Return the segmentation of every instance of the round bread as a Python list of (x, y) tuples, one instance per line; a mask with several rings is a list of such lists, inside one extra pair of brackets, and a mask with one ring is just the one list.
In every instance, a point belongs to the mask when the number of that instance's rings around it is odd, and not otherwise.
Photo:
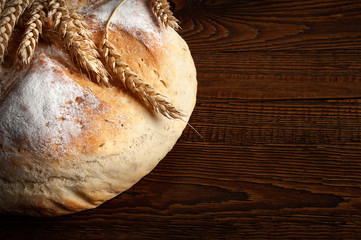
[[(0, 213), (11, 213), (38, 216), (53, 216), (67, 214), (95, 207), (128, 189), (154, 168), (157, 164), (172, 148), (184, 129), (195, 104), (197, 83), (195, 67), (187, 45), (173, 29), (162, 27), (149, 8), (147, 0), (128, 0), (118, 11), (110, 27), (109, 38), (133, 70), (146, 82), (152, 86), (185, 115), (184, 120), (173, 120), (152, 112), (129, 93), (124, 91), (117, 79), (113, 79), (113, 87), (103, 87), (93, 82), (75, 65), (60, 39), (52, 43), (40, 43), (30, 66), (20, 70), (12, 63), (15, 47), (9, 48), (9, 56), (5, 61), (5, 68), (0, 78)], [(71, 6), (78, 9), (86, 18), (92, 33), (91, 37), (97, 45), (104, 33), (104, 26), (110, 14), (120, 1), (83, 1), (68, 1)], [(18, 42), (20, 36), (15, 35), (12, 42)]]

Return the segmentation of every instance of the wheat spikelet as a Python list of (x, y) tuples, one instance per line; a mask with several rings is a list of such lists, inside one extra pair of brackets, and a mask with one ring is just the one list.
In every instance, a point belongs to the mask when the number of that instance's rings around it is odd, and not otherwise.
[(11, 35), (17, 22), (27, 7), (32, 4), (34, 0), (13, 0), (7, 2), (2, 13), (0, 21), (0, 63), (3, 63), (5, 53), (7, 49), (8, 43)]
[(45, 16), (44, 7), (45, 9), (45, 0), (36, 0), (32, 5), (30, 11), (30, 17), (26, 24), (26, 29), (21, 42), (17, 51), (17, 55), (21, 64), (24, 66), (29, 64), (31, 60), (33, 55), (39, 39), (39, 35), (41, 35)]
[(109, 75), (99, 58), (99, 54), (95, 45), (89, 38), (89, 33), (87, 29), (87, 25), (81, 15), (69, 9), (68, 8), (64, 0), (51, 0), (49, 2), (48, 13), (53, 17), (53, 27), (61, 36), (64, 40), (67, 47), (75, 61), (75, 62), (100, 84), (103, 84), (109, 87)]
[(169, 2), (166, 0), (151, 0), (150, 3), (151, 8), (155, 16), (157, 17), (164, 27), (171, 27), (174, 29), (178, 29), (179, 27), (179, 20), (173, 16), (173, 14), (170, 8)]
[(3, 11), (5, 6), (6, 0), (0, 0), (0, 16)]
[(108, 66), (112, 73), (116, 77), (120, 79), (122, 84), (125, 89), (131, 92), (135, 95), (145, 104), (155, 112), (160, 113), (168, 118), (181, 119), (183, 114), (179, 111), (161, 95), (155, 91), (153, 87), (146, 83), (141, 79), (130, 68), (123, 60), (110, 41), (105, 37), (102, 44), (102, 54), (105, 60), (107, 66)]

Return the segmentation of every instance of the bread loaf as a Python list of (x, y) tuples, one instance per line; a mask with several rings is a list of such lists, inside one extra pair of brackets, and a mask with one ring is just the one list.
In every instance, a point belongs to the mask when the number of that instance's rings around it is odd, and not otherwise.
[[(128, 0), (118, 11), (110, 26), (109, 39), (133, 71), (143, 80), (164, 96), (184, 115), (183, 120), (170, 119), (153, 112), (123, 87), (117, 78), (112, 79), (111, 87), (105, 87), (92, 80), (89, 75), (77, 66), (60, 38), (50, 41), (40, 41), (31, 62), (27, 67), (19, 68), (15, 56), (16, 49), (21, 37), (20, 33), (13, 33), (0, 78), (0, 213), (11, 213), (38, 216), (52, 216), (68, 214), (87, 209), (94, 208), (128, 189), (154, 168), (157, 164), (172, 148), (183, 131), (195, 105), (197, 84), (195, 67), (188, 46), (172, 28), (162, 26), (151, 10), (148, 0)], [(98, 47), (104, 34), (104, 27), (109, 15), (120, 1), (80, 0), (67, 2), (71, 7), (78, 10), (85, 18), (89, 26), (92, 40)], [(54, 37), (50, 31), (48, 37)]]

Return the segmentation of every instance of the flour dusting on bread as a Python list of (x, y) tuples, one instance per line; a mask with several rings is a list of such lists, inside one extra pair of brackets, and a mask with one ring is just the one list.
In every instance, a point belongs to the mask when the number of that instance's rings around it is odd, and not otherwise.
[[(79, 135), (86, 124), (91, 124), (83, 117), (85, 108), (90, 108), (98, 112), (96, 114), (105, 114), (105, 109), (100, 107), (101, 101), (91, 94), (86, 91), (80, 86), (66, 75), (59, 62), (53, 60), (43, 51), (38, 54), (33, 64), (34, 67), (23, 70), (23, 74), (16, 73), (7, 75), (9, 79), (16, 74), (23, 77), (6, 98), (0, 107), (0, 133), (0, 144), (7, 149), (11, 149), (15, 145), (19, 146), (20, 142), (23, 149), (41, 151), (39, 148), (50, 148), (56, 146), (67, 146), (73, 138)], [(18, 144), (13, 142), (18, 140)]]

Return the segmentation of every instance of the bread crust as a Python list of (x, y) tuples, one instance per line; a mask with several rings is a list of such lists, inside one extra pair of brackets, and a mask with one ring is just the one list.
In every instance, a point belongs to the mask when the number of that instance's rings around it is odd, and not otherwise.
[[(113, 79), (113, 87), (105, 88), (93, 82), (73, 64), (68, 54), (61, 44), (50, 45), (42, 43), (39, 47), (32, 63), (28, 68), (22, 70), (11, 68), (6, 69), (1, 77), (0, 115), (0, 213), (13, 213), (37, 216), (51, 216), (62, 215), (93, 208), (127, 190), (155, 167), (173, 147), (186, 125), (182, 120), (170, 120), (161, 115), (152, 113), (134, 97), (122, 89), (119, 80)], [(187, 122), (195, 104), (197, 84), (195, 67), (187, 44), (173, 29), (160, 27), (156, 20), (152, 16), (146, 1), (129, 0), (120, 11), (119, 15), (133, 13), (136, 20), (149, 22), (130, 25), (122, 19), (116, 19), (111, 29), (109, 38), (133, 70), (144, 80), (162, 94), (185, 115), (184, 120)], [(114, 2), (106, 1), (100, 5), (96, 0), (86, 9), (79, 9), (86, 12), (95, 43), (99, 44), (102, 34), (105, 13), (100, 11), (111, 9)], [(98, 19), (103, 14), (103, 19)]]

